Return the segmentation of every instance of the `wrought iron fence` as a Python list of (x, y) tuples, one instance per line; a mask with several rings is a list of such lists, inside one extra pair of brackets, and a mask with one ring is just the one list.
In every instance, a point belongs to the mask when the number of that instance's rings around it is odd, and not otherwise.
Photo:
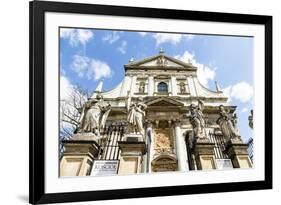
[(118, 146), (118, 141), (121, 141), (124, 131), (124, 127), (121, 125), (112, 125), (108, 127), (107, 127), (104, 132), (105, 141), (103, 143), (101, 147), (101, 151), (99, 157), (100, 160), (119, 160), (120, 150)]
[(212, 133), (209, 133), (209, 137), (211, 142), (214, 143), (215, 143), (215, 149), (214, 147), (215, 157), (217, 159), (227, 159), (229, 158), (227, 154), (225, 152), (225, 140), (223, 136), (223, 135), (216, 134)]

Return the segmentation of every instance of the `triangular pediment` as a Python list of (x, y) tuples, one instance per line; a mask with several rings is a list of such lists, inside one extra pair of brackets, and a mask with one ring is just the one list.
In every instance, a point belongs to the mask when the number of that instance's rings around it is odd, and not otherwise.
[(169, 68), (185, 69), (190, 70), (196, 70), (196, 67), (189, 63), (186, 63), (184, 62), (169, 56), (167, 56), (163, 54), (159, 54), (159, 55), (154, 56), (138, 61), (128, 63), (130, 64), (125, 65), (125, 68), (164, 68), (162, 67)]
[(173, 106), (181, 106), (185, 105), (180, 102), (170, 98), (164, 97), (159, 97), (161, 98), (154, 99), (146, 103), (149, 106), (166, 106), (164, 107)]

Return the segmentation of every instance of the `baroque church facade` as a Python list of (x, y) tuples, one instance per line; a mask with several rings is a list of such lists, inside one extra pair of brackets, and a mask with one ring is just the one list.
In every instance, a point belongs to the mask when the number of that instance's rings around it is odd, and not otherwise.
[(232, 106), (227, 103), (227, 98), (220, 89), (216, 82), (216, 91), (210, 90), (202, 85), (197, 77), (197, 68), (189, 62), (183, 62), (167, 55), (161, 50), (157, 55), (138, 61), (131, 59), (129, 63), (124, 66), (125, 74), (123, 81), (113, 89), (108, 91), (103, 91), (101, 80), (92, 96), (82, 109), (78, 127), (71, 139), (62, 142), (65, 149), (60, 160), (60, 176), (87, 176), (114, 175), (174, 171), (186, 172), (196, 170), (251, 168), (252, 164), (247, 149), (247, 145), (242, 139), (236, 126), (237, 120), (235, 112), (236, 106)]

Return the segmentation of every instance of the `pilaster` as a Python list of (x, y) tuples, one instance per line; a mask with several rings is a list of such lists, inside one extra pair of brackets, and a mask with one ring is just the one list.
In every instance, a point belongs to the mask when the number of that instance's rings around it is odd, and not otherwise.
[(153, 96), (154, 90), (154, 77), (153, 76), (149, 76), (148, 79), (148, 96)]
[(173, 96), (177, 96), (177, 86), (176, 77), (175, 76), (171, 76), (171, 91)]

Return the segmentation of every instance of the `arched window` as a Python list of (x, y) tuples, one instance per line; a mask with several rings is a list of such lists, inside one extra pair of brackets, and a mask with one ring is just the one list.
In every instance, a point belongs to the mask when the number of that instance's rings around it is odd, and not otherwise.
[(168, 85), (164, 82), (160, 82), (157, 87), (158, 87), (158, 92), (168, 92)]

